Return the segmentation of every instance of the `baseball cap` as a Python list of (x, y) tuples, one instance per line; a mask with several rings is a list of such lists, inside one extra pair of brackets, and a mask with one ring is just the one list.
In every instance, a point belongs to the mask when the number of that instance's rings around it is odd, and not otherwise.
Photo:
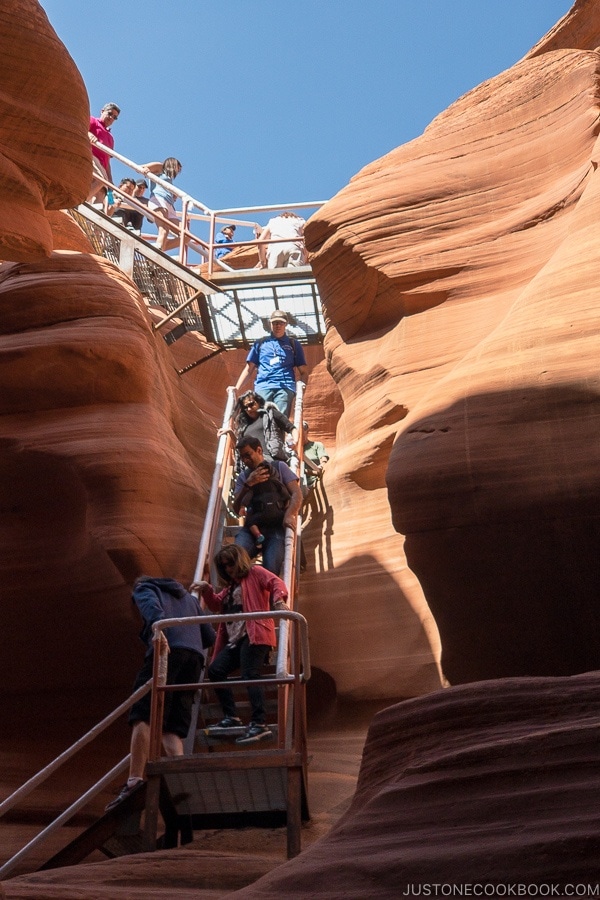
[(277, 309), (271, 313), (270, 318), (270, 322), (273, 323), (278, 321), (285, 322), (287, 325), (288, 320), (287, 315), (283, 310)]

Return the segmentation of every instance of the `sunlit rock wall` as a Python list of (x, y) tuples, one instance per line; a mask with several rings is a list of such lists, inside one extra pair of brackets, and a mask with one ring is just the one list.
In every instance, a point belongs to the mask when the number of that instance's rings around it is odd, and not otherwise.
[(137, 627), (129, 597), (132, 579), (143, 572), (189, 577), (193, 570), (211, 466), (214, 431), (211, 418), (200, 409), (190, 388), (179, 383), (166, 346), (152, 335), (144, 304), (132, 285), (113, 265), (96, 257), (61, 251), (42, 263), (4, 264), (0, 269), (0, 369), (3, 388), (0, 397), (0, 560), (5, 651), (0, 658), (0, 677), (7, 690), (119, 685), (140, 659), (136, 644)]
[[(374, 492), (387, 480), (394, 527), (406, 537), (405, 552), (441, 632), (444, 672), (451, 682), (510, 675), (573, 673), (600, 666), (597, 587), (600, 580), (598, 510), (599, 479), (598, 276), (600, 271), (598, 151), (600, 55), (595, 51), (600, 21), (600, 3), (582, 1), (525, 60), (464, 96), (437, 118), (419, 138), (366, 167), (310, 221), (306, 232), (328, 320), (327, 359), (345, 406), (338, 428), (338, 454), (327, 490), (336, 502), (336, 549), (352, 542), (354, 558), (369, 553), (375, 534), (381, 546), (389, 533), (380, 514), (375, 529), (368, 517)], [(353, 495), (350, 522), (338, 517), (339, 498)], [(401, 589), (410, 576), (406, 568), (396, 578)]]
[(76, 204), (86, 197), (91, 179), (91, 154), (87, 133), (89, 110), (87, 94), (81, 77), (72, 59), (50, 25), (42, 7), (34, 0), (4, 0), (0, 7), (0, 81), (2, 88), (0, 97), (0, 259), (25, 261), (48, 256), (53, 248), (52, 230), (45, 210), (56, 210)]

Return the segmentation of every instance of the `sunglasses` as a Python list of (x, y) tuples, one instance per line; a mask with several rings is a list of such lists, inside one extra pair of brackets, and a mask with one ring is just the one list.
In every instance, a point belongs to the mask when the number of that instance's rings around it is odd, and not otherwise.
[(257, 402), (254, 400), (243, 405), (243, 409), (246, 410), (254, 407), (257, 406)]

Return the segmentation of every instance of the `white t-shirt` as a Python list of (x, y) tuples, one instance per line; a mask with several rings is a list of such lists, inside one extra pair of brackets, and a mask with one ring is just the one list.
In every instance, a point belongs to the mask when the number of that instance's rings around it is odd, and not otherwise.
[(303, 228), (305, 224), (305, 220), (299, 217), (277, 216), (269, 221), (268, 225), (273, 239), (292, 240), (296, 240), (302, 237)]

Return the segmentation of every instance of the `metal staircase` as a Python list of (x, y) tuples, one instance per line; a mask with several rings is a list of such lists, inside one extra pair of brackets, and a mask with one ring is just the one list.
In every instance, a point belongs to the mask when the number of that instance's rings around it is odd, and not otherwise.
[[(277, 624), (278, 642), (271, 668), (261, 680), (267, 696), (268, 722), (273, 738), (253, 751), (206, 735), (206, 726), (220, 716), (210, 692), (216, 683), (182, 686), (197, 690), (194, 717), (182, 757), (161, 757), (162, 707), (166, 691), (178, 688), (166, 684), (166, 658), (155, 652), (153, 678), (72, 746), (0, 804), (0, 818), (10, 811), (128, 710), (141, 695), (151, 690), (150, 755), (146, 770), (147, 782), (124, 802), (110, 810), (44, 863), (42, 869), (78, 864), (97, 848), (108, 857), (173, 846), (191, 841), (195, 829), (249, 825), (269, 827), (286, 824), (288, 857), (296, 856), (301, 850), (301, 823), (309, 818), (307, 791), (308, 769), (305, 690), (310, 673), (307, 621), (294, 610), (298, 595), (299, 550), (302, 524), (299, 513), (295, 531), (286, 530), (284, 566), (281, 575), (287, 586), (291, 610), (186, 619), (165, 619), (154, 623), (155, 634), (174, 624), (271, 617)], [(229, 388), (204, 526), (193, 581), (200, 581), (218, 545), (232, 538), (239, 524), (229, 508), (230, 487), (234, 473), (230, 428), (236, 390)], [(0, 866), (0, 880), (9, 877), (23, 861), (126, 770), (129, 760), (127, 755), (29, 843)], [(303, 382), (298, 382), (294, 422), (300, 433), (302, 420)], [(248, 682), (233, 678), (226, 683), (234, 690), (245, 692)], [(302, 464), (301, 456), (290, 459), (290, 467), (300, 475)], [(161, 819), (165, 833), (159, 835)]]

